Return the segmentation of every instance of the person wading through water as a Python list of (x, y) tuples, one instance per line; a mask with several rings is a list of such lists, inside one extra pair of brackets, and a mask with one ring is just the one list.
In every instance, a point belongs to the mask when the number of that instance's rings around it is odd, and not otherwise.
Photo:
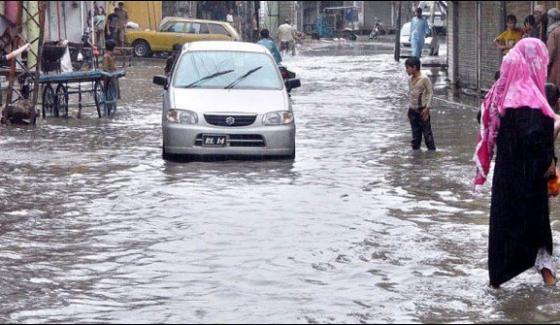
[(555, 175), (554, 140), (553, 135), (555, 114), (547, 101), (545, 90), (549, 57), (545, 44), (537, 38), (526, 38), (517, 43), (504, 58), (501, 66), (500, 77), (486, 96), (482, 108), (482, 118), (478, 143), (476, 148), (475, 157), (477, 171), (474, 183), (477, 189), (486, 182), (495, 144), (497, 149), (492, 188), (490, 215), (488, 266), (491, 287), (496, 288), (523, 272), (534, 266), (541, 274), (546, 285), (554, 285), (556, 281), (554, 264), (552, 260), (552, 237), (549, 216), (549, 202), (547, 184), (548, 179)]
[(430, 151), (436, 150), (431, 125), (430, 111), (433, 99), (433, 88), (430, 79), (421, 72), (421, 60), (415, 57), (410, 57), (405, 62), (406, 73), (410, 76), (409, 85), (408, 117), (411, 125), (412, 135), (411, 145), (413, 150), (419, 150), (421, 146), (422, 135), (424, 136), (425, 144)]

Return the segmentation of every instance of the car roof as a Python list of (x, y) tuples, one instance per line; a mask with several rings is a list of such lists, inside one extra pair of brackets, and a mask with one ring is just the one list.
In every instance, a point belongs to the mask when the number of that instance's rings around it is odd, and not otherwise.
[(164, 18), (166, 23), (170, 21), (192, 22), (205, 23), (214, 23), (222, 25), (228, 24), (227, 22), (214, 20), (209, 20), (199, 19), (180, 17), (168, 16)]
[(183, 48), (183, 52), (186, 51), (229, 51), (267, 53), (266, 48), (258, 44), (245, 42), (227, 41), (197, 41), (195, 42), (186, 43)]

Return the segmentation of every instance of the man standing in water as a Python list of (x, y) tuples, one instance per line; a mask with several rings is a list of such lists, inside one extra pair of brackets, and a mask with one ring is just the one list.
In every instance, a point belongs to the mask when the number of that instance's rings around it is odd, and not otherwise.
[(405, 62), (406, 72), (411, 78), (409, 81), (409, 104), (408, 117), (411, 124), (412, 134), (413, 138), (411, 142), (413, 151), (420, 149), (422, 137), (423, 133), (427, 148), (432, 151), (436, 149), (431, 128), (430, 113), (430, 109), (432, 105), (433, 93), (432, 83), (429, 78), (421, 73), (421, 61), (416, 57), (410, 57)]
[(268, 29), (262, 29), (260, 33), (261, 39), (256, 43), (263, 46), (269, 50), (269, 51), (273, 56), (277, 64), (281, 63), (282, 59), (281, 55), (276, 45), (272, 39), (270, 39), (270, 34)]
[(118, 19), (117, 39), (113, 38), (113, 39), (117, 44), (119, 47), (123, 47), (125, 43), (125, 35), (128, 22), (128, 14), (124, 7), (124, 3), (119, 1), (118, 6), (118, 10), (115, 11), (117, 15), (119, 20)]
[(277, 36), (280, 42), (280, 51), (282, 52), (287, 51), (285, 52), (291, 51), (292, 56), (296, 55), (295, 54), (295, 32), (294, 28), (290, 25), (290, 21), (286, 19), (284, 24), (279, 26), (277, 32)]
[(411, 24), (411, 30), (409, 42), (410, 42), (412, 49), (412, 56), (418, 58), (422, 57), (421, 56), (425, 41), (425, 36), (429, 30), (429, 26), (427, 21), (422, 16), (422, 9), (417, 7), (416, 12), (416, 17), (413, 18)]

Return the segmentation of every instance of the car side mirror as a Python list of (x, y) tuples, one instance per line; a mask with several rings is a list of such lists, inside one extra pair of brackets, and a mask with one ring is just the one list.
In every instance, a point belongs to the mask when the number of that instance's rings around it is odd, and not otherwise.
[(301, 87), (301, 84), (300, 79), (288, 79), (285, 83), (286, 87), (288, 90), (288, 91), (292, 89)]
[(159, 75), (153, 77), (153, 83), (157, 85), (163, 86), (165, 90), (168, 86), (168, 77)]

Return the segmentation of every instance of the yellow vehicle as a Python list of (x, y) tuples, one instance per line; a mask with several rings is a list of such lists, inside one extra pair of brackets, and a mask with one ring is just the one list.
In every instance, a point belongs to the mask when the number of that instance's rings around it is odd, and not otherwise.
[(239, 41), (241, 40), (237, 32), (229, 23), (220, 21), (204, 20), (175, 17), (165, 17), (160, 26), (159, 31), (145, 31), (127, 30), (126, 37), (126, 42), (133, 47), (134, 55), (141, 57), (149, 57), (155, 52), (171, 52), (174, 44), (183, 44), (188, 42), (214, 40), (222, 40)]

